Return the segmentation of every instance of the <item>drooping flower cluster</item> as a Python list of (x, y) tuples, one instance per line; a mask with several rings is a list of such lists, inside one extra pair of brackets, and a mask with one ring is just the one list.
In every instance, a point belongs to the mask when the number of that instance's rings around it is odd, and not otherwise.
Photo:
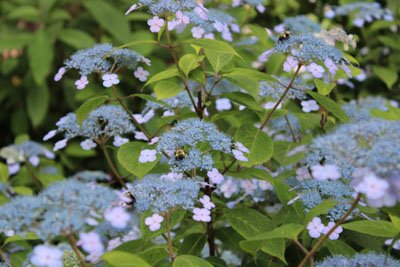
[(347, 16), (352, 15), (352, 22), (354, 26), (359, 27), (363, 27), (366, 22), (370, 23), (375, 20), (383, 20), (390, 21), (394, 20), (392, 10), (386, 8), (382, 8), (378, 2), (355, 2), (339, 6), (329, 7), (326, 8), (325, 15), (328, 18), (333, 18), (339, 16)]
[[(231, 138), (218, 131), (214, 124), (196, 118), (192, 118), (178, 122), (172, 130), (161, 135), (159, 142), (157, 144), (157, 152), (168, 152), (172, 155), (169, 160), (170, 165), (172, 170), (176, 172), (189, 171), (195, 169), (211, 170), (213, 167), (213, 160), (210, 151), (221, 151), (221, 152), (233, 155), (240, 160), (245, 161), (246, 159), (243, 154), (243, 152), (248, 153), (244, 148), (240, 149), (234, 146)], [(182, 155), (178, 157), (174, 155), (177, 150), (181, 150)]]
[(84, 89), (89, 82), (87, 76), (92, 73), (97, 73), (102, 75), (103, 83), (104, 87), (110, 87), (114, 84), (118, 84), (119, 82), (117, 74), (113, 73), (118, 69), (124, 67), (135, 72), (141, 62), (148, 64), (150, 64), (150, 61), (136, 52), (132, 50), (124, 48), (115, 48), (110, 44), (97, 44), (91, 48), (83, 49), (76, 52), (68, 59), (64, 61), (65, 66), (59, 69), (57, 74), (55, 75), (54, 80), (57, 81), (61, 80), (66, 71), (73, 69), (78, 70), (82, 77), (74, 83), (79, 90)]
[(195, 203), (200, 187), (199, 181), (197, 179), (184, 177), (177, 179), (171, 179), (171, 175), (167, 175), (149, 174), (141, 180), (134, 183), (131, 189), (131, 193), (135, 196), (136, 201), (135, 208), (140, 211), (150, 210), (157, 213), (159, 212), (168, 211), (172, 208), (179, 207), (185, 209), (192, 209)]
[(91, 218), (101, 218), (104, 211), (112, 205), (117, 199), (117, 195), (109, 188), (92, 184), (87, 184), (71, 179), (52, 184), (38, 195), (30, 197), (18, 197), (13, 199), (8, 203), (2, 206), (0, 210), (0, 231), (3, 232), (11, 230), (18, 235), (24, 235), (29, 232), (33, 232), (44, 241), (54, 237), (84, 230), (87, 225), (87, 220)]
[(49, 159), (54, 159), (55, 156), (53, 152), (50, 151), (38, 143), (33, 141), (27, 141), (20, 144), (15, 144), (5, 147), (0, 150), (0, 157), (6, 160), (6, 161), (10, 175), (15, 174), (20, 170), (20, 165), (25, 162), (31, 165), (37, 167), (40, 163), (40, 157), (43, 156)]
[(365, 254), (358, 253), (354, 255), (354, 256), (350, 258), (345, 256), (339, 255), (329, 257), (320, 262), (317, 262), (316, 265), (318, 267), (344, 267), (344, 266), (348, 267), (371, 266), (380, 266), (393, 267), (400, 266), (400, 261), (387, 254), (379, 254), (375, 252), (370, 252)]
[(55, 125), (59, 128), (56, 130), (52, 130), (43, 138), (45, 141), (53, 137), (59, 133), (63, 133), (65, 138), (56, 143), (54, 147), (55, 151), (65, 147), (69, 140), (77, 136), (87, 137), (88, 138), (81, 143), (81, 147), (86, 150), (96, 147), (99, 140), (105, 141), (114, 136), (114, 143), (120, 145), (129, 140), (122, 140), (121, 135), (134, 132), (135, 128), (131, 121), (129, 115), (120, 106), (110, 105), (103, 105), (92, 111), (82, 123), (82, 127), (80, 127), (77, 121), (75, 113), (70, 113), (60, 119)]

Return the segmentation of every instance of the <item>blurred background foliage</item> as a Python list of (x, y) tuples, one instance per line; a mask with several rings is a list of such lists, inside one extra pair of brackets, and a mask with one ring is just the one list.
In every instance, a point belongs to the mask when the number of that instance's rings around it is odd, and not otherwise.
[[(139, 40), (152, 40), (157, 37), (149, 31), (146, 22), (150, 15), (140, 10), (126, 17), (124, 13), (134, 2), (129, 0), (118, 0), (112, 1), (98, 0), (1, 0), (0, 5), (0, 126), (1, 130), (0, 147), (13, 143), (18, 135), (20, 139), (41, 140), (44, 134), (54, 127), (55, 122), (67, 113), (76, 110), (84, 100), (97, 95), (103, 95), (105, 90), (100, 83), (91, 82), (84, 91), (75, 90), (74, 81), (79, 78), (77, 73), (70, 73), (60, 82), (54, 82), (53, 77), (64, 60), (76, 50), (89, 47), (96, 43), (111, 43), (116, 46)], [(382, 94), (391, 99), (400, 100), (398, 75), (400, 68), (400, 36), (398, 31), (400, 7), (400, 1), (396, 0), (379, 1), (394, 12), (395, 21), (376, 21), (361, 28), (357, 28), (348, 23), (348, 18), (339, 19), (335, 18), (335, 23), (341, 24), (347, 32), (355, 35), (358, 41), (357, 48), (349, 52), (360, 62), (361, 68), (365, 69), (368, 77), (364, 82), (352, 81), (355, 85), (354, 89), (341, 85), (335, 98), (347, 100), (370, 94)], [(265, 49), (272, 47), (272, 43), (263, 27), (271, 28), (280, 23), (287, 17), (304, 14), (325, 27), (329, 27), (333, 21), (323, 18), (325, 5), (339, 5), (352, 1), (322, 1), (272, 0), (266, 1), (267, 11), (260, 15), (250, 8), (229, 9), (230, 1), (212, 1), (211, 6), (220, 6), (226, 4), (227, 9), (238, 21), (241, 26), (247, 25), (252, 35), (256, 35), (260, 41), (256, 44), (235, 46), (245, 60), (235, 63), (249, 67)], [(157, 46), (141, 45), (133, 48), (152, 60), (151, 74), (157, 73), (171, 63), (170, 55)], [(93, 155), (93, 151), (83, 151), (76, 142), (68, 147), (61, 156), (64, 165), (72, 169), (79, 170), (79, 161)], [(133, 78), (131, 73), (122, 73), (123, 79), (120, 88), (127, 94), (140, 92), (143, 85)], [(266, 65), (267, 74), (281, 73), (283, 57), (272, 57)], [(133, 112), (139, 112), (142, 103), (138, 102), (131, 106)], [(186, 38), (191, 34), (187, 32), (175, 38)], [(241, 38), (248, 38), (245, 33)], [(72, 163), (69, 158), (76, 158)], [(234, 41), (240, 41), (239, 36)], [(86, 162), (85, 168), (90, 168)]]

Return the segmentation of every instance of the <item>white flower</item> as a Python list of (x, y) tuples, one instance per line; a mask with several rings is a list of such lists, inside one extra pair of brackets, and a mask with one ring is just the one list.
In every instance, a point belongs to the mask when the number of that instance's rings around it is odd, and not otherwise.
[(54, 81), (58, 81), (62, 79), (63, 76), (66, 71), (67, 70), (63, 67), (61, 67), (58, 71), (54, 77)]
[(91, 149), (96, 147), (98, 145), (91, 139), (87, 139), (83, 141), (80, 143), (80, 147), (81, 146), (83, 150), (91, 150)]
[(61, 140), (55, 143), (53, 150), (54, 151), (60, 150), (60, 149), (64, 148), (67, 144), (68, 139), (65, 139)]
[(208, 10), (202, 5), (204, 4), (198, 3), (196, 7), (195, 6), (194, 11), (201, 19), (206, 20), (208, 20), (208, 14), (207, 16)]
[(353, 20), (353, 25), (360, 28), (363, 27), (365, 22), (364, 19), (360, 18), (357, 18)]
[(138, 140), (143, 140), (148, 141), (148, 139), (144, 133), (139, 131), (136, 131), (135, 134), (135, 139)]
[(37, 245), (33, 250), (32, 256), (31, 256), (30, 260), (33, 265), (40, 267), (61, 267), (63, 266), (62, 261), (63, 252), (59, 249), (56, 247), (44, 245)]
[(49, 159), (53, 159), (55, 158), (55, 154), (52, 152), (46, 149), (45, 151), (44, 149), (44, 156)]
[(156, 150), (152, 150), (146, 149), (144, 150), (142, 150), (139, 157), (139, 162), (143, 163), (148, 162), (154, 162), (157, 158), (156, 153), (157, 155), (157, 151)]
[(210, 222), (211, 221), (211, 217), (210, 214), (211, 214), (210, 210), (209, 210), (205, 208), (194, 208), (193, 210), (194, 216), (193, 214), (193, 219), (196, 221), (206, 222)]
[(191, 29), (192, 37), (197, 39), (202, 38), (205, 33), (205, 30), (203, 28), (199, 27), (194, 27)]
[(163, 222), (164, 218), (158, 214), (156, 213), (151, 216), (146, 218), (145, 221), (145, 225), (149, 226), (149, 229), (152, 231), (156, 231), (160, 229), (161, 227), (161, 223)]
[(124, 138), (118, 135), (117, 134), (114, 138), (113, 145), (117, 147), (119, 147), (128, 142), (129, 142), (129, 139), (128, 138)]
[(274, 29), (275, 32), (280, 34), (284, 33), (286, 29), (284, 25), (283, 24), (279, 24), (275, 26)]
[(184, 15), (182, 11), (178, 11), (175, 13), (176, 19), (177, 20), (179, 24), (183, 24), (185, 25), (190, 23), (190, 20), (188, 16)]
[[(269, 101), (267, 102), (262, 106), (266, 109), (270, 109), (274, 108), (277, 103), (278, 102)], [(281, 109), (283, 105), (282, 101), (281, 104), (280, 102), (276, 109)]]
[(387, 189), (389, 189), (389, 183), (385, 180), (379, 178), (372, 173), (370, 173), (363, 177), (362, 182), (358, 184), (355, 188), (358, 192), (365, 194), (368, 199), (372, 200), (376, 200), (381, 198), (387, 193)]
[(163, 113), (162, 117), (174, 116), (175, 114), (173, 111), (167, 110)]
[(338, 69), (337, 65), (334, 63), (332, 59), (328, 58), (326, 58), (324, 62), (325, 66), (327, 67), (329, 71), (332, 75), (333, 77), (336, 73), (336, 72)]
[(129, 14), (140, 7), (140, 5), (139, 5), (135, 3), (135, 4), (132, 5), (125, 13), (125, 15), (128, 15)]
[(122, 207), (115, 207), (111, 209), (106, 211), (105, 210), (104, 217), (111, 225), (113, 227), (117, 229), (122, 229), (126, 228), (131, 218), (130, 214)]
[(307, 67), (307, 71), (311, 72), (312, 75), (316, 78), (322, 78), (325, 71), (325, 69), (321, 66), (313, 62), (308, 66)]
[(283, 65), (283, 69), (285, 72), (289, 72), (293, 69), (297, 67), (299, 63), (298, 60), (297, 60), (293, 57), (292, 56), (288, 56), (288, 57), (284, 63)]
[(241, 142), (235, 142), (235, 145), (236, 149), (244, 153), (250, 153), (249, 149), (244, 146)]
[(215, 204), (212, 202), (211, 201), (209, 196), (208, 195), (204, 195), (203, 197), (198, 200), (203, 204), (203, 207), (208, 210), (212, 210), (211, 209), (215, 208)]
[(272, 184), (267, 181), (259, 180), (258, 181), (258, 187), (262, 190), (273, 190), (273, 188)]
[(337, 166), (332, 164), (327, 164), (323, 165), (315, 165), (311, 167), (312, 176), (317, 180), (318, 180), (320, 181), (332, 179), (330, 180), (336, 180), (340, 178), (341, 176), (341, 174)]
[[(340, 226), (339, 226), (329, 235), (329, 239), (333, 240), (337, 240), (339, 238), (339, 234), (343, 231), (343, 228)], [(323, 232), (324, 234), (328, 234), (328, 233), (335, 225), (335, 223), (334, 222), (330, 222), (329, 221), (328, 226), (324, 227)]]
[(252, 180), (241, 180), (240, 184), (241, 186), (244, 190), (246, 195), (252, 195), (257, 188), (257, 183), (256, 183)]
[(5, 236), (10, 237), (14, 236), (15, 234), (14, 230), (8, 229), (9, 230), (4, 230), (4, 232), (3, 232)]
[(273, 47), (272, 49), (267, 50), (262, 53), (258, 58), (258, 61), (262, 62), (266, 62), (271, 55), (272, 55), (274, 51)]
[(165, 23), (164, 19), (157, 17), (159, 16), (154, 16), (153, 18), (148, 20), (147, 23), (150, 27), (150, 31), (154, 33), (155, 33), (159, 32), (164, 25)]
[(216, 108), (218, 111), (229, 110), (232, 108), (232, 105), (229, 99), (227, 98), (219, 98), (221, 99), (217, 99), (215, 103), (216, 103)]
[(350, 68), (343, 62), (342, 61), (341, 67), (344, 72), (345, 72), (348, 77), (352, 78), (352, 74)]
[(151, 145), (156, 144), (159, 140), (161, 138), (157, 137), (155, 137), (151, 139), (149, 143)]
[(322, 224), (321, 220), (319, 217), (315, 217), (308, 223), (307, 228), (308, 231), (309, 229), (309, 234), (312, 238), (316, 238), (320, 237), (323, 232), (325, 228), (324, 224)]
[(232, 31), (238, 33), (240, 33), (240, 26), (237, 24), (231, 24), (230, 26)]
[(53, 130), (49, 131), (43, 138), (43, 141), (46, 141), (50, 139), (56, 135), (57, 134), (57, 130)]
[(312, 178), (308, 169), (303, 167), (296, 169), (296, 178), (300, 181), (301, 181), (305, 180), (310, 179)]
[(325, 17), (329, 19), (330, 19), (334, 18), (335, 14), (335, 13), (332, 9), (328, 9), (330, 10), (327, 10), (324, 14)]
[(218, 169), (214, 168), (212, 170), (207, 172), (207, 176), (209, 177), (211, 183), (214, 184), (220, 184), (223, 180), (224, 178), (222, 174), (220, 173), (219, 173)]
[(17, 163), (12, 163), (14, 164), (9, 164), (7, 165), (9, 174), (12, 175), (17, 174), (20, 169), (20, 165)]
[[(143, 115), (141, 114), (133, 114), (134, 118), (136, 119), (139, 124), (142, 124), (147, 122), (152, 118), (154, 117), (155, 113), (153, 109), (150, 109), (147, 113)], [(146, 139), (147, 141), (147, 138)]]
[(233, 38), (231, 32), (228, 30), (224, 30), (222, 33), (222, 38), (227, 41), (233, 41)]
[(109, 240), (107, 246), (107, 251), (110, 251), (122, 244), (121, 238), (120, 237), (116, 237), (116, 238)]
[(84, 89), (89, 82), (87, 78), (87, 76), (81, 76), (79, 80), (75, 81), (75, 84), (78, 90), (80, 90)]
[(256, 6), (256, 8), (260, 13), (264, 13), (266, 9), (265, 6), (264, 6), (261, 4), (260, 4)]
[[(393, 245), (392, 248), (396, 250), (400, 250), (400, 240), (396, 240)], [(389, 246), (392, 245), (393, 241), (393, 239), (389, 239), (385, 241), (385, 245)]]
[(145, 70), (141, 67), (139, 67), (135, 70), (134, 75), (135, 77), (139, 79), (139, 81), (144, 82), (146, 81), (148, 76), (149, 76), (149, 72)]
[(239, 150), (233, 149), (232, 152), (234, 156), (237, 160), (247, 162), (248, 160), (248, 158), (244, 156), (243, 152)]
[(29, 157), (29, 159), (28, 159), (31, 164), (32, 165), (36, 167), (37, 166), (40, 164), (40, 158), (36, 155), (32, 155), (34, 156)]
[(320, 107), (319, 106), (315, 100), (308, 100), (306, 101), (301, 101), (302, 110), (307, 113), (312, 112), (310, 111), (315, 111), (319, 110)]
[(241, 5), (242, 1), (240, 0), (233, 0), (232, 3), (232, 7), (237, 7)]
[(102, 74), (103, 86), (107, 88), (108, 88), (112, 86), (113, 85), (119, 84), (120, 80), (119, 82), (118, 75), (116, 74), (111, 73), (107, 73), (103, 75)]
[(224, 182), (220, 188), (220, 189), (223, 194), (225, 198), (230, 198), (233, 194), (237, 192), (238, 188), (237, 186), (232, 179), (230, 179), (225, 182)]
[(77, 245), (82, 247), (82, 249), (88, 253), (94, 253), (98, 252), (99, 253), (103, 253), (104, 251), (104, 247), (102, 243), (101, 244), (101, 239), (98, 233), (94, 232), (91, 232), (87, 233), (80, 233), (79, 237), (80, 237), (77, 243)]

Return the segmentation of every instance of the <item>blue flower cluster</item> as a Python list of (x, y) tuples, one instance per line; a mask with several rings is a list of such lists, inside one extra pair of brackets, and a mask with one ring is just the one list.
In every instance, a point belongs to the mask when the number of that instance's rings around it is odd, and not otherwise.
[(0, 156), (6, 160), (8, 164), (11, 164), (19, 162), (23, 162), (34, 157), (44, 156), (44, 157), (52, 159), (54, 158), (54, 154), (50, 151), (37, 142), (31, 141), (27, 141), (20, 144), (15, 144), (5, 147), (0, 150)]
[(176, 13), (174, 12), (186, 10), (191, 10), (195, 8), (197, 4), (195, 0), (178, 0), (180, 1), (172, 0), (163, 0), (159, 1), (153, 0), (139, 0), (139, 4), (142, 5), (147, 6), (151, 14), (156, 15), (162, 15), (167, 12)]
[(75, 53), (68, 59), (64, 62), (66, 70), (71, 69), (77, 69), (82, 76), (88, 75), (92, 73), (106, 73), (111, 72), (111, 69), (115, 63), (117, 68), (125, 67), (131, 70), (135, 70), (140, 62), (146, 62), (147, 60), (143, 56), (132, 50), (123, 48), (124, 49), (113, 48), (112, 44), (97, 44), (91, 48), (84, 49), (80, 50)]
[(101, 171), (83, 171), (79, 172), (70, 177), (71, 179), (75, 179), (84, 182), (90, 182), (105, 181), (109, 181), (111, 180), (111, 176)]
[(72, 179), (54, 183), (44, 190), (38, 196), (26, 197), (18, 197), (13, 199), (8, 203), (2, 206), (0, 210), (0, 232), (12, 230), (18, 235), (23, 235), (29, 232), (34, 232), (39, 237), (44, 240), (48, 240), (53, 237), (73, 232), (78, 232), (83, 230), (87, 224), (86, 220), (95, 214), (99, 216), (117, 200), (117, 195), (109, 188), (93, 184), (89, 185)]
[(169, 159), (169, 163), (173, 172), (178, 172), (189, 171), (197, 168), (207, 170), (211, 170), (213, 166), (213, 161), (210, 153), (208, 152), (211, 150), (215, 151), (215, 150), (230, 154), (232, 153), (232, 142), (231, 138), (220, 132), (219, 132), (214, 124), (195, 118), (190, 118), (177, 123), (175, 127), (170, 131), (161, 135), (157, 147), (157, 152), (168, 151), (174, 152), (178, 149), (184, 149), (187, 154), (182, 160), (176, 160), (174, 156)]
[(361, 99), (357, 100), (353, 100), (341, 106), (349, 117), (352, 122), (368, 121), (372, 119), (371, 112), (372, 109), (387, 110), (387, 100), (381, 97), (368, 97)]
[(345, 256), (340, 255), (329, 257), (320, 262), (317, 262), (316, 265), (318, 267), (349, 267), (372, 266), (376, 266), (395, 267), (400, 266), (400, 261), (386, 254), (379, 254), (375, 252), (370, 252), (365, 254), (358, 253), (354, 255), (354, 256), (350, 258)]
[(310, 19), (306, 16), (302, 15), (294, 17), (288, 17), (284, 20), (282, 24), (286, 30), (288, 30), (293, 33), (299, 33), (316, 32), (320, 32), (321, 30), (321, 26)]
[(146, 176), (141, 180), (135, 182), (131, 190), (131, 192), (136, 198), (135, 208), (141, 211), (151, 210), (154, 212), (158, 212), (167, 211), (178, 206), (185, 209), (192, 209), (200, 189), (199, 181), (194, 178), (185, 178), (173, 180), (174, 179), (168, 179), (168, 175), (155, 174), (151, 174)]
[(325, 17), (332, 18), (336, 16), (343, 16), (352, 15), (356, 18), (353, 19), (353, 24), (358, 27), (362, 27), (365, 22), (371, 22), (375, 20), (379, 20), (381, 19), (389, 21), (393, 21), (393, 14), (391, 10), (386, 8), (382, 8), (378, 2), (356, 2), (338, 6), (332, 8), (328, 8), (325, 13)]
[[(271, 119), (268, 128), (268, 132), (271, 137), (272, 135), (274, 140), (282, 140), (293, 141), (292, 138), (290, 129), (285, 117), (281, 115), (281, 117)], [(287, 118), (294, 133), (297, 136), (301, 134), (301, 130), (300, 123), (298, 119), (298, 118), (291, 114), (287, 114)]]
[[(271, 97), (277, 101), (283, 94), (287, 86), (290, 82), (291, 78), (280, 76), (273, 76), (275, 79), (275, 81), (260, 81), (260, 88), (259, 95), (262, 97)], [(307, 98), (305, 90), (311, 90), (315, 87), (305, 83), (300, 77), (297, 77), (290, 88), (285, 97), (285, 99), (297, 99), (302, 100)]]

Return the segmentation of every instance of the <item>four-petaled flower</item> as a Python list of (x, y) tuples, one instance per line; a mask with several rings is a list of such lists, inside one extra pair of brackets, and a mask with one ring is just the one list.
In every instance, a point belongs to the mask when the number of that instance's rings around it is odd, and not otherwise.
[(203, 28), (199, 27), (194, 27), (191, 29), (192, 35), (192, 37), (197, 39), (202, 38), (205, 33), (205, 30)]
[(283, 69), (285, 72), (289, 72), (298, 66), (299, 62), (294, 57), (290, 56), (289, 55), (283, 65)]
[(151, 216), (146, 218), (145, 221), (145, 225), (149, 226), (149, 229), (152, 231), (156, 231), (160, 229), (161, 227), (161, 223), (163, 222), (164, 218), (158, 214), (156, 213)]
[(203, 204), (204, 209), (210, 210), (214, 208), (215, 208), (215, 204), (212, 202), (211, 201), (210, 197), (208, 195), (204, 195), (203, 197), (198, 200)]
[(336, 180), (340, 178), (341, 176), (341, 174), (338, 167), (336, 165), (330, 164), (327, 164), (323, 165), (317, 165), (311, 166), (311, 170), (313, 178), (316, 178), (314, 179), (322, 181), (327, 180)]
[(334, 63), (332, 59), (328, 58), (326, 58), (324, 62), (325, 66), (327, 67), (329, 71), (332, 75), (333, 76), (335, 75), (337, 70), (338, 70), (338, 66)]
[[(329, 235), (329, 239), (333, 240), (337, 240), (339, 238), (339, 234), (343, 231), (343, 228), (340, 226), (339, 226)], [(335, 223), (330, 221), (326, 227), (324, 227), (323, 232), (326, 235), (335, 225)]]
[(80, 144), (82, 148), (82, 149), (87, 150), (91, 150), (91, 149), (96, 147), (98, 145), (91, 139), (87, 139), (83, 141)]
[(322, 223), (320, 218), (319, 217), (315, 217), (308, 223), (307, 228), (308, 231), (309, 229), (309, 234), (312, 238), (316, 238), (320, 237), (323, 232), (325, 228), (324, 224)]
[(81, 76), (79, 80), (75, 81), (75, 84), (78, 90), (80, 90), (84, 89), (89, 82), (87, 78), (87, 76)]
[(218, 169), (214, 168), (212, 170), (207, 172), (207, 176), (209, 177), (211, 183), (216, 184), (220, 184), (223, 180), (224, 178), (222, 174), (220, 173), (219, 173)]
[(156, 153), (157, 155), (157, 151), (156, 150), (152, 150), (147, 149), (143, 150), (142, 150), (139, 157), (139, 162), (143, 163), (148, 162), (152, 162), (156, 160), (157, 158)]
[(312, 112), (310, 111), (315, 111), (319, 110), (320, 107), (319, 106), (315, 100), (308, 100), (306, 101), (301, 101), (302, 110), (307, 113)]
[(209, 210), (205, 208), (194, 208), (193, 210), (194, 216), (193, 214), (193, 219), (196, 221), (206, 222), (210, 222), (211, 221), (211, 217), (210, 214), (211, 214), (210, 210)]
[(149, 76), (149, 72), (142, 68), (143, 67), (139, 67), (135, 70), (134, 75), (135, 77), (139, 79), (139, 81), (143, 82), (146, 81), (148, 76)]
[(157, 17), (159, 16), (154, 16), (153, 18), (148, 20), (147, 23), (150, 27), (150, 31), (154, 33), (155, 33), (159, 32), (164, 25), (165, 24), (165, 20), (161, 18)]
[(307, 71), (311, 72), (312, 75), (316, 78), (322, 78), (325, 71), (325, 69), (321, 66), (313, 62), (308, 66), (307, 67)]
[(118, 75), (113, 73), (107, 73), (103, 75), (102, 74), (103, 86), (108, 88), (112, 86), (113, 85), (119, 84), (119, 82)]

